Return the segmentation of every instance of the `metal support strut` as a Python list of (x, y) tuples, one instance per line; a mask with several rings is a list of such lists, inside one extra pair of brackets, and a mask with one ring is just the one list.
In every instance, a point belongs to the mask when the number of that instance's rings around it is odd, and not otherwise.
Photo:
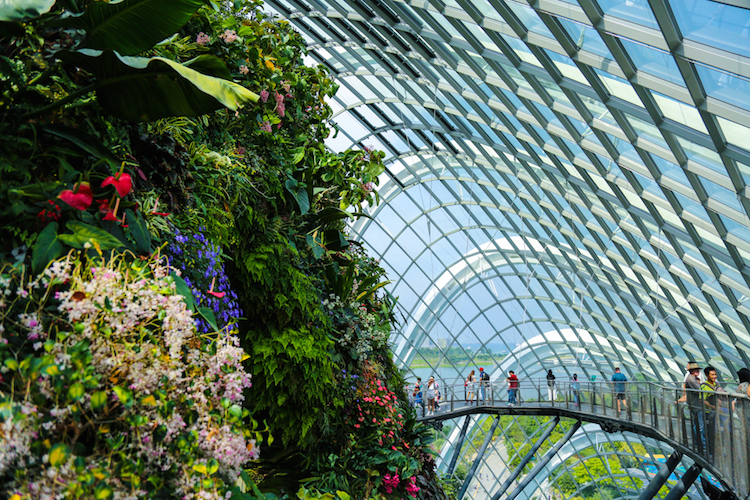
[(673, 487), (663, 500), (678, 500), (682, 498), (698, 477), (702, 470), (701, 466), (694, 464), (685, 473)]
[(581, 427), (581, 420), (575, 422), (575, 423), (562, 439), (556, 443), (524, 478), (514, 491), (505, 500), (514, 500), (535, 477), (550, 461), (559, 451), (572, 437), (575, 432)]
[(456, 498), (461, 499), (464, 495), (477, 470), (491, 439), (500, 420), (499, 417), (496, 417), (489, 431), (486, 436), (484, 441), (470, 470), (468, 473)]
[(652, 500), (667, 480), (681, 460), (683, 454), (678, 451), (674, 451), (638, 497), (638, 500)]
[(499, 500), (502, 495), (506, 492), (509, 487), (523, 471), (526, 466), (540, 447), (549, 437), (554, 429), (558, 424), (560, 420), (560, 416), (556, 416), (550, 423), (541, 436), (537, 440), (528, 452), (506, 480), (491, 500)]
[(471, 420), (471, 416), (467, 415), (459, 435), (458, 440), (454, 448), (454, 452), (449, 466), (447, 471), (447, 475), (452, 475), (456, 465), (465, 437), (469, 424)]

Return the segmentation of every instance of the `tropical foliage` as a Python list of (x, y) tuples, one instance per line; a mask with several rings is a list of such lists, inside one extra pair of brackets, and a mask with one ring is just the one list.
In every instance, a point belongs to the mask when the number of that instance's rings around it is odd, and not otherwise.
[(326, 100), (338, 89), (325, 68), (304, 65), (305, 41), (286, 23), (266, 16), (259, 1), (206, 3), (201, 0), (65, 0), (10, 0), (0, 3), (0, 417), (0, 494), (12, 498), (228, 498), (384, 498), (444, 498), (435, 476), (429, 433), (415, 420), (389, 349), (395, 299), (384, 292), (385, 272), (361, 247), (348, 239), (345, 224), (367, 204), (375, 204), (384, 154), (367, 147), (334, 154), (322, 143), (335, 129)]

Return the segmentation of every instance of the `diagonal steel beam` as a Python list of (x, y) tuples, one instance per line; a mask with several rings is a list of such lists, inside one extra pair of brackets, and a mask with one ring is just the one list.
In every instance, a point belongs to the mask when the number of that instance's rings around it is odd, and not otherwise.
[(573, 435), (581, 426), (581, 422), (579, 419), (565, 435), (565, 436), (556, 443), (524, 478), (514, 491), (505, 500), (514, 500), (524, 489), (549, 462), (570, 439)]
[(471, 468), (466, 477), (460, 491), (457, 496), (458, 499), (461, 499), (465, 493), (477, 470), (492, 437), (499, 423), (500, 419), (496, 417), (489, 431), (486, 436), (484, 441)]
[(522, 472), (531, 459), (540, 447), (549, 437), (554, 429), (558, 424), (560, 420), (560, 416), (556, 416), (550, 423), (544, 432), (534, 444), (518, 465), (493, 497), (492, 500), (499, 500), (500, 498), (507, 490), (512, 483)]
[(454, 448), (454, 452), (450, 463), (447, 471), (447, 475), (452, 475), (456, 465), (458, 457), (460, 453), (465, 437), (469, 424), (471, 420), (471, 416), (467, 415), (459, 435), (458, 440)]
[(702, 470), (701, 465), (693, 464), (672, 488), (663, 500), (677, 500), (682, 498), (698, 477)]
[(674, 451), (642, 492), (638, 498), (638, 500), (652, 500), (667, 480), (681, 460), (683, 454), (678, 451)]

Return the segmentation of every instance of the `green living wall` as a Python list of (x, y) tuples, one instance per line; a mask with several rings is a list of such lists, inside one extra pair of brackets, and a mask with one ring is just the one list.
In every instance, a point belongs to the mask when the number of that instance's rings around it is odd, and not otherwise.
[(304, 66), (305, 44), (287, 23), (266, 16), (259, 1), (207, 2), (200, 0), (8, 0), (0, 5), (0, 497), (13, 499), (62, 498), (444, 498), (429, 445), (430, 433), (417, 423), (389, 349), (395, 299), (385, 293), (386, 274), (361, 246), (347, 239), (346, 222), (361, 215), (362, 204), (375, 204), (383, 153), (365, 148), (334, 154), (322, 142), (335, 131), (326, 100), (337, 88), (325, 68)]

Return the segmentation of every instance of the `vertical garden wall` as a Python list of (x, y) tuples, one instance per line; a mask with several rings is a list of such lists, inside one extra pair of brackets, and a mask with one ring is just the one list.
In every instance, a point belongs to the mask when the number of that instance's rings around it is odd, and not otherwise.
[(73, 0), (8, 0), (0, 5), (0, 498), (302, 498), (442, 498), (426, 429), (416, 423), (388, 347), (395, 301), (383, 291), (384, 271), (361, 247), (347, 240), (346, 225), (365, 203), (378, 203), (375, 187), (383, 169), (381, 152), (365, 150), (331, 154), (322, 141), (332, 133), (326, 101), (337, 89), (325, 69), (303, 66), (304, 41), (288, 24), (266, 17), (259, 2), (206, 2), (195, 0), (124, 0), (116, 2)]

